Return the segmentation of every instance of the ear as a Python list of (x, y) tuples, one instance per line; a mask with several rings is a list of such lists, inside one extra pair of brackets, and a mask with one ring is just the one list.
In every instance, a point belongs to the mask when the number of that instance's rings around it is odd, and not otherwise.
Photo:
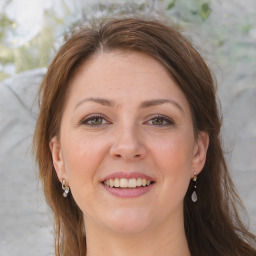
[(67, 180), (67, 175), (66, 171), (63, 157), (60, 144), (56, 136), (54, 136), (50, 141), (49, 146), (51, 151), (53, 162), (54, 167), (58, 177), (58, 178), (61, 183), (63, 179)]
[(193, 158), (192, 162), (191, 179), (194, 175), (194, 172), (196, 172), (196, 174), (199, 174), (202, 170), (204, 166), (206, 159), (207, 151), (209, 143), (209, 137), (208, 133), (203, 131), (199, 131), (197, 140), (196, 141), (194, 147)]

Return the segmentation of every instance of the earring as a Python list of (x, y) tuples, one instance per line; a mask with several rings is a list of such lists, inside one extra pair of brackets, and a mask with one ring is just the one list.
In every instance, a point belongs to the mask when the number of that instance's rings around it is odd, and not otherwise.
[(194, 190), (191, 196), (191, 200), (195, 203), (197, 200), (196, 187), (197, 189), (196, 185), (197, 177), (196, 172), (192, 173), (194, 174), (193, 180), (194, 184)]
[(66, 181), (64, 178), (62, 181), (62, 189), (64, 190), (63, 195), (63, 197), (67, 197), (70, 189), (69, 186), (66, 185)]

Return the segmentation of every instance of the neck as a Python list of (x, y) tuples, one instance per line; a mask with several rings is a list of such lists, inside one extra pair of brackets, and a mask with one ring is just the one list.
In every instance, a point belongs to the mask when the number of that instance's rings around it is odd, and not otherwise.
[(101, 255), (110, 256), (134, 256), (132, 255), (141, 256), (164, 256), (168, 255), (175, 256), (190, 256), (189, 250), (185, 234), (183, 217), (179, 220), (172, 223), (164, 222), (157, 225), (157, 227), (152, 227), (149, 229), (139, 233), (127, 234), (119, 233), (112, 231), (101, 229), (96, 227), (87, 221), (86, 222), (86, 232), (87, 252), (87, 256), (103, 256)]

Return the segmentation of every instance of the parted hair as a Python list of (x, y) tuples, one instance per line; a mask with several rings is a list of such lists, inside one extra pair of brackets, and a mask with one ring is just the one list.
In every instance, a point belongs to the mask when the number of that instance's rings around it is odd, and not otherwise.
[(206, 131), (209, 135), (209, 144), (205, 166), (198, 177), (197, 186), (198, 201), (194, 203), (190, 199), (193, 189), (193, 185), (191, 181), (184, 199), (184, 219), (186, 235), (190, 251), (192, 256), (256, 256), (255, 241), (255, 236), (249, 232), (239, 216), (239, 212), (243, 206), (237, 194), (229, 173), (222, 148), (220, 135), (221, 119), (216, 98), (216, 88), (215, 81), (206, 63), (192, 45), (176, 28), (161, 20), (132, 17), (113, 18), (89, 25), (83, 26), (70, 35), (66, 42), (60, 49), (51, 63), (41, 85), (39, 92), (40, 109), (34, 136), (34, 144), (36, 159), (39, 166), (40, 178), (43, 186), (46, 199), (53, 213), (55, 228), (55, 256), (86, 256), (86, 237), (83, 219), (83, 214), (71, 195), (64, 199), (62, 195), (62, 189), (54, 168), (49, 143), (52, 138), (59, 135), (61, 120), (70, 79), (79, 66), (93, 55), (102, 50), (123, 50), (144, 53), (154, 58), (164, 66), (175, 80), (186, 97), (189, 104), (192, 116), (195, 136), (201, 131)]

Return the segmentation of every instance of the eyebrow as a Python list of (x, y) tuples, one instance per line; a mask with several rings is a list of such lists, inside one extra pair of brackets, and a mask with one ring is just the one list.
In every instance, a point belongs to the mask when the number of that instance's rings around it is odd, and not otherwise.
[(178, 108), (180, 111), (184, 113), (184, 111), (182, 107), (175, 101), (170, 99), (152, 99), (154, 100), (150, 100), (142, 102), (140, 105), (141, 108), (146, 108), (154, 106), (161, 105), (167, 103), (171, 104)]
[(77, 107), (86, 102), (93, 102), (106, 106), (110, 107), (114, 107), (114, 105), (115, 105), (113, 101), (102, 98), (98, 98), (90, 97), (89, 98), (85, 98), (77, 103), (77, 104), (74, 109), (74, 111)]
[[(140, 104), (140, 108), (147, 108), (159, 105), (166, 104), (166, 103), (171, 104), (176, 107), (182, 112), (184, 113), (184, 111), (182, 107), (175, 101), (170, 99), (151, 99), (153, 100), (149, 100), (145, 101)], [(85, 98), (77, 103), (77, 104), (74, 109), (74, 111), (77, 107), (86, 102), (92, 102), (97, 103), (104, 106), (113, 107), (115, 106), (115, 103), (113, 101), (106, 99), (102, 98), (88, 97), (90, 98)]]

